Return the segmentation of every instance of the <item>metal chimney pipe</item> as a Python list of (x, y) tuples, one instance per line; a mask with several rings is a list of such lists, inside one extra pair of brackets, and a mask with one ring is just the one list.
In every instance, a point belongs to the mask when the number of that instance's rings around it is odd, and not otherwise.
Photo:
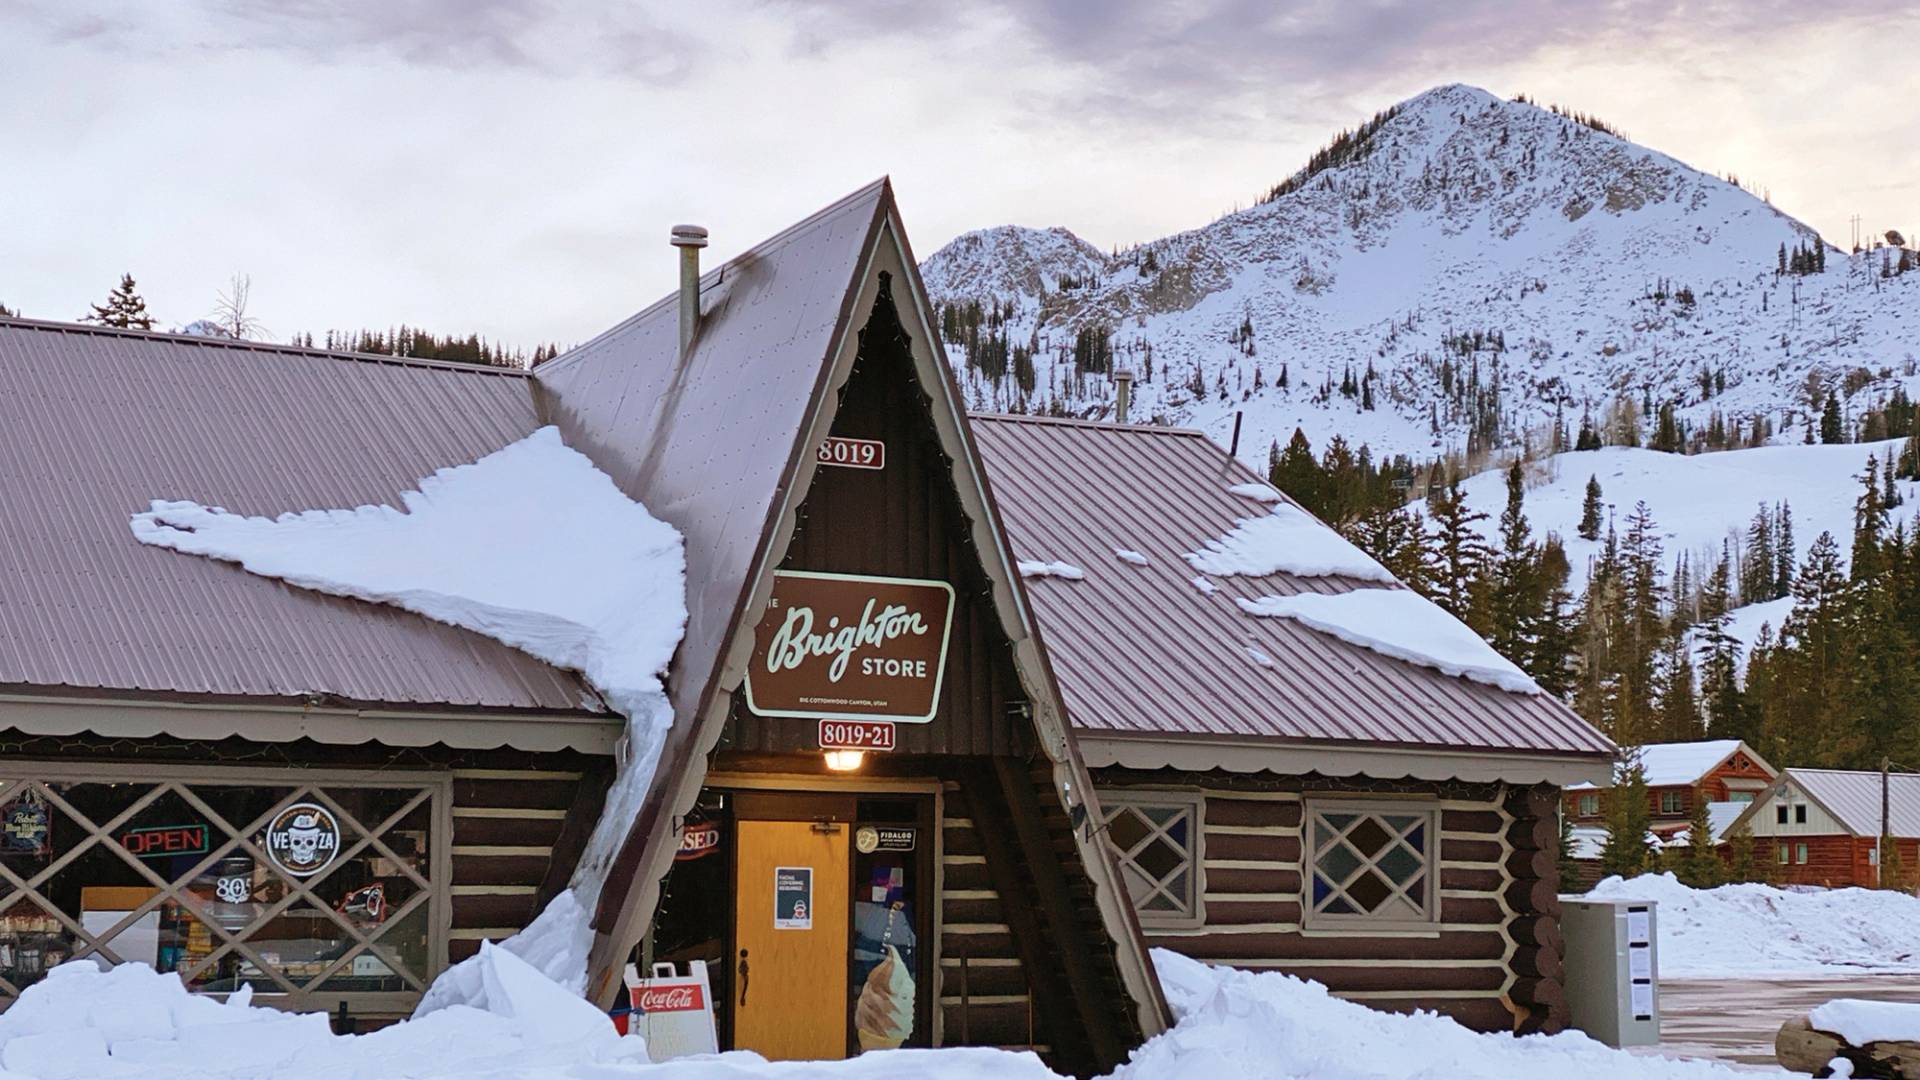
[(1129, 416), (1131, 400), (1131, 390), (1135, 374), (1129, 369), (1121, 369), (1114, 372), (1113, 379), (1115, 390), (1115, 423), (1124, 424), (1129, 423)]
[(681, 224), (671, 228), (670, 243), (680, 250), (679, 315), (678, 322), (680, 355), (684, 357), (690, 348), (699, 318), (700, 249), (707, 246), (708, 229), (697, 225)]

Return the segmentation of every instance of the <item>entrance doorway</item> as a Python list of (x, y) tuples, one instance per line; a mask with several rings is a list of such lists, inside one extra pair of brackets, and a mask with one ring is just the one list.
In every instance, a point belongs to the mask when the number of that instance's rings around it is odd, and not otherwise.
[(872, 1049), (932, 1045), (932, 1002), (932, 927), (935, 801), (930, 794), (854, 793), (738, 790), (728, 793), (733, 842), (731, 922), (723, 1030), (731, 1030), (731, 1048), (753, 1050), (772, 1060), (839, 1059)]
[(734, 1035), (736, 1048), (750, 1048), (773, 1060), (844, 1058), (847, 1050), (843, 1007), (847, 990), (849, 836), (846, 827), (835, 822), (767, 821), (744, 820), (737, 823)]

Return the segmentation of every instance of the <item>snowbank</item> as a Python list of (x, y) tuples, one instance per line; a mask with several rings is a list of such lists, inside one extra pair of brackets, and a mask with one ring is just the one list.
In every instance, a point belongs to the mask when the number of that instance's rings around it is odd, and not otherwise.
[[(672, 715), (661, 681), (686, 623), (683, 546), (679, 533), (620, 492), (587, 458), (564, 445), (556, 428), (546, 427), (471, 464), (442, 469), (402, 496), (403, 509), (385, 506), (289, 513), (274, 519), (240, 516), (195, 503), (157, 501), (130, 521), (133, 534), (145, 543), (240, 564), (251, 572), (322, 592), (393, 605), (503, 641), (550, 663), (580, 672), (628, 722), (619, 771), (569, 889), (505, 945), (561, 984), (583, 992), (591, 933), (588, 921), (610, 864), (644, 798)], [(422, 1014), (455, 1002), (472, 1003), (480, 974), (463, 963), (443, 975), (421, 1002)]]
[(1785, 890), (1758, 884), (1736, 884), (1700, 891), (1684, 886), (1671, 874), (1605, 878), (1587, 895), (1599, 899), (1656, 900), (1659, 974), (1666, 978), (1717, 978), (1754, 975), (1801, 976), (1845, 975), (1869, 971), (1920, 971), (1920, 899), (1896, 892), (1854, 888)]
[(1294, 619), (1314, 629), (1389, 656), (1518, 693), (1538, 694), (1542, 692), (1534, 681), (1453, 616), (1416, 593), (1405, 589), (1363, 589), (1332, 595), (1312, 593), (1235, 600), (1243, 610), (1253, 615)]
[(195, 1080), (223, 1077), (394, 1077), (513, 1076), (567, 1078), (617, 1074), (598, 1071), (646, 1061), (643, 1039), (620, 1037), (600, 1011), (503, 949), (483, 946), (478, 960), (487, 992), (480, 1008), (460, 1006), (361, 1036), (334, 1036), (324, 1013), (295, 1014), (250, 1005), (245, 990), (226, 1003), (189, 993), (175, 974), (160, 974), (143, 964), (124, 964), (104, 971), (91, 960), (72, 961), (51, 971), (0, 1018), (0, 1062), (9, 1077), (68, 1080), (114, 1077)]
[(1520, 1080), (1537, 1077), (1597, 1078), (1632, 1077), (1647, 1080), (1702, 1080), (1748, 1076), (1722, 1064), (1632, 1054), (1606, 1047), (1577, 1032), (1520, 1038), (1475, 1033), (1437, 1014), (1394, 1015), (1332, 997), (1323, 986), (1285, 975), (1213, 968), (1162, 949), (1152, 954), (1178, 1025), (1137, 1050), (1113, 1080), (1276, 1080), (1302, 1078), (1317, 1080)]
[(1283, 573), (1309, 577), (1338, 576), (1387, 583), (1395, 581), (1390, 573), (1362, 550), (1300, 508), (1285, 502), (1275, 505), (1270, 515), (1240, 520), (1231, 532), (1205, 543), (1204, 550), (1185, 554), (1187, 561), (1201, 574), (1261, 576)]

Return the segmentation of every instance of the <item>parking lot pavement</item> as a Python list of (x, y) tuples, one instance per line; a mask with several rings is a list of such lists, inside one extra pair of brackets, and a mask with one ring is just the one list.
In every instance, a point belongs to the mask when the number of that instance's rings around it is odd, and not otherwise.
[(1819, 979), (1788, 978), (1780, 979), (1671, 980), (1661, 982), (1662, 1038), (1659, 1052), (1669, 1056), (1703, 1057), (1747, 1065), (1774, 1065), (1774, 1038), (1783, 1022), (1827, 1001), (1843, 997), (1920, 1003), (1920, 974), (1881, 974)]

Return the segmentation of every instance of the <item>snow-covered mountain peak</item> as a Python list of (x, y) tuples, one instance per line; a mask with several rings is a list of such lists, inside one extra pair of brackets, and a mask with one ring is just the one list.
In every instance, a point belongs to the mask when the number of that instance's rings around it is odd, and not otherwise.
[(1621, 402), (1674, 406), (1682, 423), (1704, 432), (1717, 414), (1728, 426), (1767, 416), (1776, 431), (1807, 408), (1808, 376), (1875, 399), (1912, 371), (1920, 324), (1907, 318), (1920, 276), (1882, 272), (1883, 251), (1848, 256), (1820, 243), (1814, 231), (1736, 185), (1623, 138), (1602, 122), (1458, 84), (1429, 89), (1345, 132), (1250, 208), (1108, 257), (1064, 230), (998, 228), (967, 234), (928, 258), (922, 270), (936, 302), (986, 309), (946, 331), (975, 408), (1049, 410), (1098, 417), (1109, 409), (1113, 366), (1136, 370), (1135, 416), (1204, 427), (1223, 437), (1244, 413), (1243, 452), (1255, 460), (1301, 425), (1318, 447), (1336, 432), (1381, 452), (1429, 458), (1444, 451), (1510, 445)]
[(1101, 276), (1109, 260), (1103, 253), (1064, 227), (1041, 229), (1008, 225), (966, 232), (949, 243), (922, 264), (922, 271), (936, 292), (988, 301), (1059, 291), (1064, 282), (1069, 288)]

